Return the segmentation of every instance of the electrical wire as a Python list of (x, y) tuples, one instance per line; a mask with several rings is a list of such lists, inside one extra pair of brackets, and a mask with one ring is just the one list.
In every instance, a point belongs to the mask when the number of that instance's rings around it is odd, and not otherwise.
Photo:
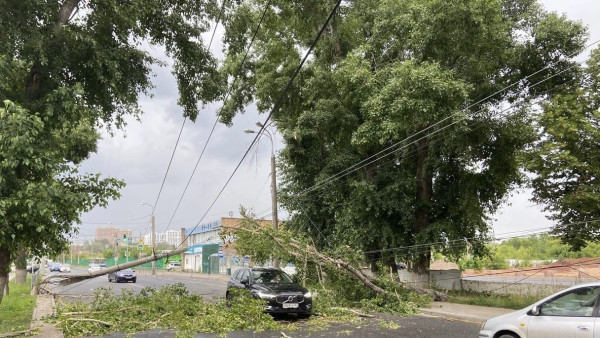
[[(176, 206), (168, 223), (166, 229), (170, 229), (169, 228), (174, 217), (177, 212), (197, 169), (201, 159), (202, 159), (205, 151), (211, 139), (216, 127), (219, 120), (218, 116), (217, 116), (205, 143), (198, 159), (183, 191)], [(270, 6), (271, 0), (269, 0), (265, 6), (261, 17), (254, 32), (250, 42), (247, 47), (246, 51), (243, 58), (238, 67), (232, 84), (226, 94), (224, 101), (228, 101), (227, 100), (240, 74), (249, 52), (252, 45), (265, 17), (267, 10)]]
[[(280, 104), (286, 92), (288, 91), (300, 70), (308, 58), (322, 34), (340, 5), (341, 0), (338, 0), (327, 19), (319, 31), (316, 37), (313, 41), (310, 47), (305, 54), (305, 56), (295, 70), (291, 78), (281, 92), (275, 104), (271, 110), (267, 118), (264, 122), (249, 146), (224, 185), (208, 208), (206, 212), (191, 231), (192, 232), (198, 227), (206, 215), (212, 208), (228, 185), (239, 168), (251, 150), (265, 128), (274, 112), (278, 110)], [(181, 245), (186, 241), (188, 236), (186, 236)]]

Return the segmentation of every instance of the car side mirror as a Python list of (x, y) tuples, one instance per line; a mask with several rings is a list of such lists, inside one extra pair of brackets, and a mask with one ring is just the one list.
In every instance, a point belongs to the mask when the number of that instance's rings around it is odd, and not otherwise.
[(537, 316), (540, 314), (540, 310), (539, 305), (534, 305), (531, 309), (530, 311), (532, 315)]

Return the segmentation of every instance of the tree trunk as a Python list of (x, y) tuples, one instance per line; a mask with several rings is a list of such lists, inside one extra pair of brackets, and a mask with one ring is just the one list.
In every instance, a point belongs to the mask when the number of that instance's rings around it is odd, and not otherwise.
[(8, 295), (8, 274), (10, 270), (10, 253), (7, 248), (0, 246), (0, 290), (2, 290), (0, 293), (0, 305), (2, 302), (2, 300), (5, 289)]
[(19, 245), (19, 249), (16, 253), (14, 262), (15, 264), (15, 284), (26, 284), (27, 270), (26, 271), (27, 264), (27, 249), (23, 245)]
[[(416, 187), (415, 229), (415, 234), (419, 234), (429, 226), (430, 220), (430, 213), (432, 197), (433, 193), (432, 188), (432, 178), (425, 168), (429, 149), (428, 139), (425, 137), (415, 142), (417, 149)], [(423, 281), (429, 274), (429, 268), (431, 256), (430, 249), (423, 253), (419, 254), (414, 266), (413, 272), (420, 276), (419, 280)]]
[[(5, 283), (4, 294), (8, 296), (9, 294), (10, 296), (9, 279), (9, 273), (7, 273), (4, 277), (5, 279)], [(1, 304), (1, 299), (0, 302)], [(1, 285), (1, 281), (0, 283)]]
[(1, 275), (0, 278), (0, 287), (2, 288), (2, 292), (0, 292), (0, 304), (2, 304), (3, 297), (5, 293), (4, 291), (6, 291), (6, 295), (8, 296), (8, 275)]

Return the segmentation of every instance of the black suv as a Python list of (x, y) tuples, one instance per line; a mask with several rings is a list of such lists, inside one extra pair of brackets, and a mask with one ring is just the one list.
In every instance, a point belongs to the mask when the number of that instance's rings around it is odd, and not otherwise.
[(229, 302), (232, 298), (232, 288), (247, 289), (255, 297), (267, 301), (266, 312), (272, 314), (297, 313), (299, 317), (307, 318), (311, 315), (312, 305), (312, 295), (306, 288), (302, 287), (294, 282), (291, 277), (281, 270), (276, 268), (264, 268), (241, 268), (235, 271), (227, 284), (226, 298)]

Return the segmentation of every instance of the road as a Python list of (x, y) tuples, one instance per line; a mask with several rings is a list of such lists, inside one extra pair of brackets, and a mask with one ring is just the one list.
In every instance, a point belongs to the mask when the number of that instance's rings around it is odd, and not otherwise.
[[(308, 326), (300, 324), (299, 330), (289, 331), (271, 331), (261, 332), (235, 331), (227, 333), (227, 338), (274, 338), (289, 337), (293, 338), (338, 337), (362, 338), (363, 337), (398, 338), (477, 338), (482, 323), (453, 320), (433, 316), (419, 315), (404, 317), (383, 314), (379, 314), (374, 318), (365, 318), (356, 323), (332, 323), (325, 327)], [(170, 331), (155, 330), (133, 334), (134, 338), (170, 338), (175, 337), (174, 332)], [(196, 334), (196, 338), (215, 338), (220, 336), (214, 334)], [(126, 334), (116, 333), (103, 337), (107, 338), (125, 338)]]
[[(375, 318), (362, 318), (354, 323), (333, 323), (326, 327), (317, 328), (313, 325), (304, 324), (302, 320), (298, 321), (293, 317), (289, 318), (283, 317), (275, 320), (298, 322), (300, 329), (292, 331), (284, 331), (285, 336), (297, 338), (302, 337), (372, 337), (451, 338), (476, 337), (481, 326), (481, 322), (446, 318), (439, 316), (421, 314), (405, 317), (386, 314), (375, 314)], [(131, 290), (136, 293), (146, 286), (158, 288), (164, 285), (182, 282), (190, 292), (201, 294), (206, 300), (218, 300), (224, 296), (226, 284), (226, 276), (212, 276), (184, 273), (169, 273), (162, 271), (154, 276), (144, 272), (138, 274), (137, 283), (109, 283), (106, 276), (102, 276), (65, 286), (54, 286), (53, 291), (59, 301), (91, 299), (96, 289), (100, 287), (111, 287), (117, 295), (123, 290)], [(267, 338), (284, 336), (281, 331), (270, 331), (258, 333), (246, 331), (236, 331), (227, 333), (228, 338), (247, 337)], [(158, 330), (138, 333), (132, 336), (142, 338), (151, 337), (175, 337), (174, 332), (170, 331)], [(117, 332), (104, 337), (122, 338), (124, 334)], [(214, 334), (199, 334), (195, 337), (218, 337)], [(86, 269), (79, 269), (75, 268), (72, 274), (85, 273)]]
[[(106, 275), (100, 276), (64, 286), (55, 285), (51, 291), (58, 299), (67, 299), (72, 297), (83, 298), (92, 298), (95, 290), (100, 287), (111, 288), (117, 295), (121, 295), (121, 290), (131, 290), (136, 294), (145, 287), (150, 287), (159, 288), (165, 285), (178, 283), (179, 282), (184, 284), (189, 292), (201, 295), (207, 300), (214, 300), (215, 298), (224, 297), (226, 286), (226, 276), (209, 276), (197, 274), (170, 272), (163, 271), (157, 272), (157, 275), (151, 275), (149, 271), (136, 271), (137, 279), (136, 283), (109, 283)], [(72, 274), (84, 274), (88, 271), (83, 268), (73, 268)], [(48, 273), (47, 276), (60, 275), (56, 273)]]

